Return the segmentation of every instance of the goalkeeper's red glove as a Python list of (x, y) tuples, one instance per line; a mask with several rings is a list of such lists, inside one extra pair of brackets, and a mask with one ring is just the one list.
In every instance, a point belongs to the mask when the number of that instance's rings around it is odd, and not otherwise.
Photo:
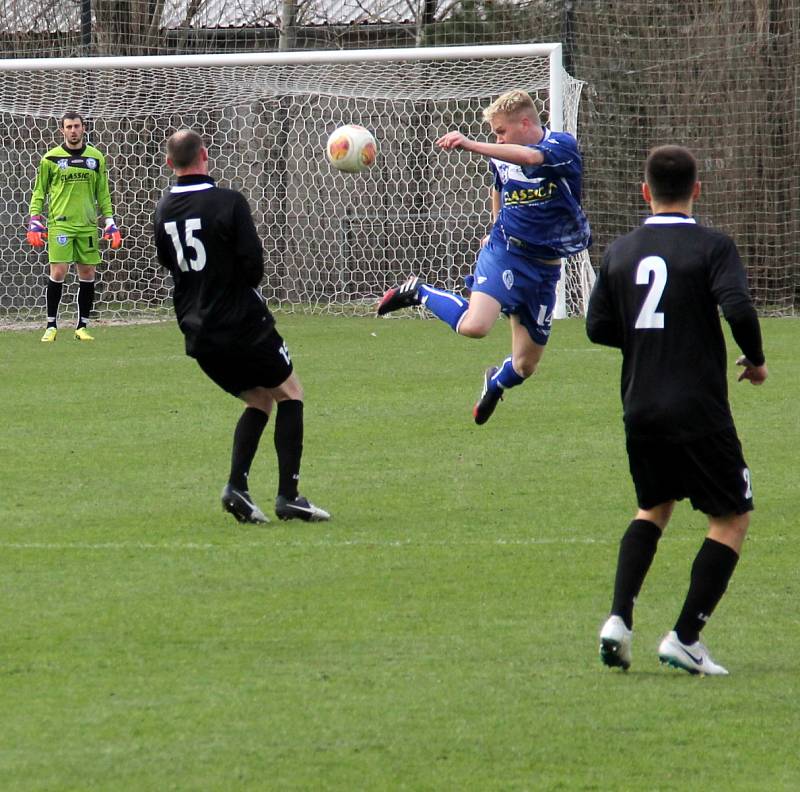
[(45, 218), (40, 215), (34, 215), (30, 219), (26, 236), (27, 240), (33, 247), (38, 248), (44, 247), (47, 237), (47, 231)]
[(113, 249), (117, 249), (121, 247), (122, 243), (122, 237), (120, 232), (115, 223), (113, 218), (106, 218), (106, 224), (102, 236), (102, 238), (110, 241), (110, 247)]

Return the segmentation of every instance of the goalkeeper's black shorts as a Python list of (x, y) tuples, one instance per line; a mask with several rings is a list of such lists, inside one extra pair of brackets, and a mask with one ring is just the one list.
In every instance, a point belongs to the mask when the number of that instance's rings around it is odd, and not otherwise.
[(255, 346), (233, 347), (196, 356), (197, 363), (208, 377), (224, 390), (238, 397), (242, 392), (258, 387), (273, 388), (282, 384), (292, 374), (293, 366), (286, 344), (276, 329)]
[(717, 517), (748, 512), (754, 509), (750, 472), (744, 459), (741, 445), (735, 429), (731, 427), (689, 442), (678, 443), (661, 440), (627, 437), (627, 448), (630, 470), (636, 492), (638, 504), (641, 509), (651, 509), (662, 503), (688, 498), (694, 508), (708, 515)]

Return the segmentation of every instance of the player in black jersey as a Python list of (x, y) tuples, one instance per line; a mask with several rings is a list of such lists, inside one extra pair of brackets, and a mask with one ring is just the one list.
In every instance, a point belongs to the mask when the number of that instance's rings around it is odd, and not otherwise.
[(262, 246), (246, 199), (237, 191), (218, 187), (208, 173), (208, 153), (199, 134), (187, 129), (175, 132), (167, 142), (167, 163), (175, 172), (178, 181), (161, 198), (155, 212), (154, 231), (158, 260), (172, 275), (174, 283), (173, 301), (179, 326), (185, 337), (186, 354), (195, 358), (204, 372), (221, 388), (243, 400), (247, 404), (234, 432), (230, 478), (222, 493), (222, 507), (242, 523), (269, 522), (249, 494), (248, 479), (251, 464), (274, 403), (277, 403), (274, 436), (280, 474), (275, 510), (279, 519), (330, 520), (330, 515), (297, 493), (303, 438), (303, 391), (285, 344), (258, 289), (264, 274)]
[(759, 322), (748, 291), (745, 272), (733, 240), (722, 232), (699, 226), (691, 216), (693, 201), (701, 194), (695, 159), (686, 148), (664, 145), (652, 151), (647, 160), (642, 191), (653, 212), (643, 226), (613, 242), (605, 254), (587, 312), (587, 334), (593, 342), (622, 349), (621, 389), (628, 456), (639, 509), (621, 540), (611, 612), (600, 633), (600, 656), (606, 666), (630, 667), (634, 604), (677, 500), (688, 497), (693, 507), (707, 514), (710, 530), (693, 563), (687, 596), (677, 622), (658, 647), (660, 661), (696, 674), (727, 674), (726, 670), (712, 660), (699, 634), (722, 597), (739, 558), (753, 506), (750, 473), (745, 462), (729, 406), (726, 373), (726, 348), (719, 317), (720, 307), (743, 354), (736, 362), (744, 368), (738, 378), (759, 385), (767, 379)]

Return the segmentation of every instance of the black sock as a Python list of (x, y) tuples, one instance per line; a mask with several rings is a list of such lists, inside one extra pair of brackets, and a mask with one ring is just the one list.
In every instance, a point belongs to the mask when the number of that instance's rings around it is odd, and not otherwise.
[(303, 447), (303, 402), (298, 400), (286, 400), (278, 403), (275, 424), (274, 441), (278, 459), (279, 473), (278, 494), (293, 500), (298, 494), (299, 473)]
[(47, 326), (56, 326), (59, 307), (63, 291), (63, 281), (55, 281), (48, 277), (46, 289), (46, 304)]
[(739, 555), (730, 547), (714, 540), (706, 538), (694, 560), (691, 571), (690, 584), (683, 607), (674, 628), (681, 642), (688, 645), (695, 643), (699, 638), (700, 632), (722, 597), (739, 559)]
[(645, 520), (635, 519), (629, 525), (620, 543), (611, 613), (621, 617), (630, 630), (633, 625), (633, 607), (656, 552), (661, 532), (655, 523)]
[(77, 299), (78, 309), (78, 319), (77, 328), (85, 327), (88, 323), (94, 302), (95, 290), (95, 281), (91, 281), (79, 280), (79, 286)]
[(242, 414), (238, 422), (234, 433), (230, 475), (229, 482), (234, 488), (244, 491), (248, 491), (248, 479), (250, 468), (258, 447), (261, 436), (268, 420), (268, 415), (257, 408), (247, 407)]

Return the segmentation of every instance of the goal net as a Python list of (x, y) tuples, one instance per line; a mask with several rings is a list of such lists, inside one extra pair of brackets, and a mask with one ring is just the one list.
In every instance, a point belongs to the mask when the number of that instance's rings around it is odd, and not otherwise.
[[(0, 153), (6, 183), (0, 207), (0, 326), (42, 321), (48, 257), (26, 246), (24, 234), (31, 191), (39, 160), (48, 149), (63, 142), (57, 121), (66, 110), (81, 112), (87, 122), (89, 142), (107, 155), (115, 215), (125, 241), (120, 251), (105, 250), (98, 272), (97, 319), (136, 321), (164, 315), (171, 304), (171, 280), (155, 261), (151, 228), (153, 209), (172, 178), (164, 160), (164, 141), (176, 129), (190, 126), (203, 134), (209, 149), (214, 178), (247, 194), (264, 244), (266, 272), (262, 290), (273, 308), (297, 311), (368, 314), (384, 290), (412, 271), (438, 287), (460, 290), (490, 223), (489, 201), (490, 181), (485, 159), (464, 152), (442, 153), (432, 142), (451, 128), (488, 140), (480, 111), (508, 88), (522, 88), (534, 95), (545, 123), (575, 134), (581, 85), (562, 70), (560, 45), (496, 46), (276, 53), (268, 54), (24, 60), (0, 61), (0, 110), (11, 133)], [(325, 140), (334, 127), (353, 121), (371, 129), (379, 146), (378, 164), (364, 174), (346, 174), (333, 170), (324, 157)], [(582, 314), (594, 276), (586, 253), (565, 262), (560, 315)], [(61, 316), (68, 320), (78, 288), (73, 275), (68, 276)]]

